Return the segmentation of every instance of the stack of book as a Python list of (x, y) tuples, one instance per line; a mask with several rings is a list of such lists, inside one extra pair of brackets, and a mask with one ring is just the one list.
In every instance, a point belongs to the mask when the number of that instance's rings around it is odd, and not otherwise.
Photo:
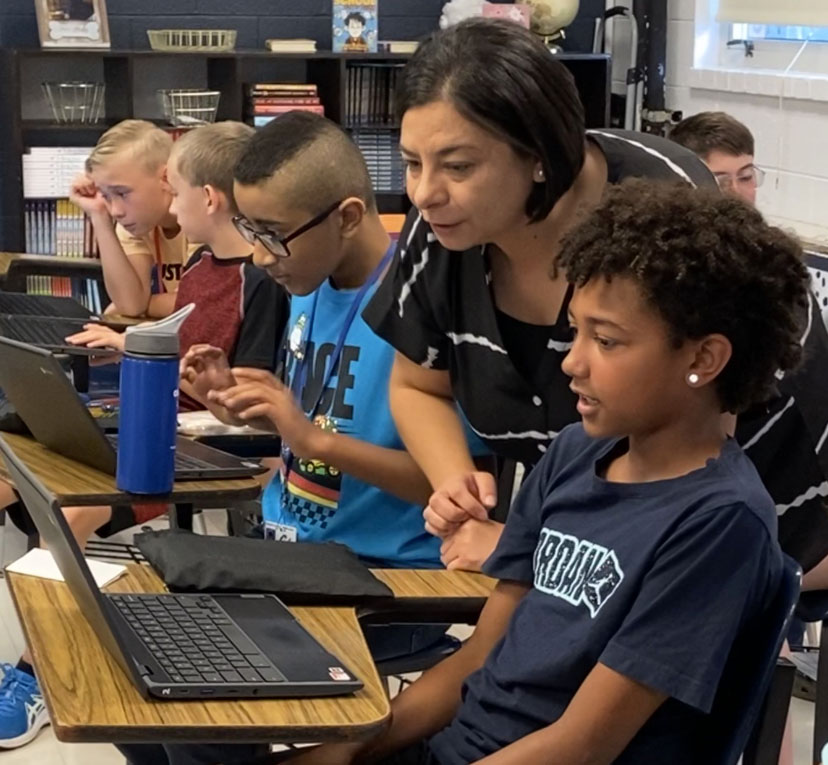
[(90, 221), (83, 211), (67, 199), (27, 200), (24, 204), (26, 253), (53, 255), (61, 257), (95, 257), (97, 248)]
[(46, 147), (32, 146), (22, 157), (23, 179), (23, 194), (25, 198), (59, 198), (68, 196), (74, 178), (85, 171), (85, 162), (91, 151), (90, 147)]
[(282, 83), (255, 83), (248, 87), (248, 113), (254, 127), (262, 127), (277, 117), (288, 112), (296, 110), (304, 110), (324, 115), (324, 108), (320, 100), (316, 84)]
[(316, 40), (310, 39), (293, 38), (287, 39), (275, 39), (266, 39), (265, 44), (267, 49), (272, 52), (287, 53), (315, 53), (317, 49)]
[(399, 121), (394, 108), (394, 95), (398, 75), (405, 63), (373, 61), (369, 62), (348, 62), (347, 69), (345, 111), (345, 125), (364, 156), (376, 191), (380, 193), (403, 193), (405, 185), (405, 173), (399, 150)]
[[(86, 159), (91, 151), (90, 147), (43, 147), (33, 146), (22, 157), (24, 201), (25, 250), (27, 254), (48, 255), (67, 258), (98, 257), (98, 249), (90, 219), (68, 199), (72, 183), (76, 176), (84, 172)], [(27, 281), (27, 293), (73, 297), (84, 303), (93, 311), (100, 302), (97, 285), (93, 280), (43, 276), (28, 276)]]
[(376, 192), (381, 193), (402, 193), (405, 188), (405, 168), (399, 150), (400, 135), (398, 130), (364, 128), (351, 130), (351, 136), (363, 154)]

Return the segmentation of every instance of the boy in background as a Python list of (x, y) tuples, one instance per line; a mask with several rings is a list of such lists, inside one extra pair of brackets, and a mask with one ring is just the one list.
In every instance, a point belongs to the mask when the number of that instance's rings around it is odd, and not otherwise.
[(681, 121), (670, 133), (670, 139), (694, 152), (710, 169), (723, 192), (736, 196), (755, 206), (757, 190), (764, 180), (765, 172), (754, 163), (755, 143), (751, 131), (742, 123), (724, 112), (700, 112)]
[[(250, 245), (236, 230), (231, 220), (236, 211), (233, 193), (233, 168), (254, 130), (240, 123), (226, 122), (197, 128), (180, 139), (169, 158), (170, 208), (180, 221), (182, 234), (206, 243), (191, 256), (181, 280), (176, 307), (195, 301), (196, 307), (180, 329), (181, 347), (186, 350), (192, 343), (215, 342), (230, 359), (248, 368), (269, 369), (275, 368), (277, 348), (287, 316), (287, 299), (283, 290), (251, 262)], [(17, 666), (4, 665), (0, 697), (0, 749), (19, 747), (31, 741), (49, 720), (27, 651)], [(62, 508), (79, 546), (84, 547), (91, 534), (112, 519), (111, 506)], [(77, 345), (123, 347), (124, 336), (97, 324), (90, 324), (80, 333), (67, 339)], [(122, 527), (144, 522), (166, 511), (167, 505), (149, 504), (132, 507), (131, 518), (118, 520)], [(203, 403), (186, 382), (182, 383), (181, 405), (185, 408), (203, 408)], [(4, 494), (5, 484), (0, 484), (0, 503)]]
[(168, 133), (147, 121), (130, 119), (120, 122), (102, 135), (86, 162), (86, 174), (78, 177), (72, 185), (70, 199), (90, 217), (100, 252), (105, 285), (112, 302), (111, 310), (129, 316), (164, 317), (172, 311), (176, 292), (187, 257), (194, 250), (170, 209), (172, 196), (165, 169), (174, 142)]

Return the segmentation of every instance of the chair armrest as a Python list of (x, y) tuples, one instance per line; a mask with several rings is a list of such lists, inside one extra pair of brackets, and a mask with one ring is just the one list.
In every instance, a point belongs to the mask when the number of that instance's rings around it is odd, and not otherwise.
[(795, 673), (795, 665), (786, 658), (779, 657), (758, 719), (747, 745), (742, 761), (743, 765), (778, 765), (782, 742), (790, 705)]

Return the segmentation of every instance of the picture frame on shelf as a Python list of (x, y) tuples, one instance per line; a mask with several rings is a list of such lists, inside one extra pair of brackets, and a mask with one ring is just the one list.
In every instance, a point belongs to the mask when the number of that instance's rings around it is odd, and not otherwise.
[(35, 5), (40, 43), (42, 48), (111, 48), (106, 5), (106, 0), (34, 0)]

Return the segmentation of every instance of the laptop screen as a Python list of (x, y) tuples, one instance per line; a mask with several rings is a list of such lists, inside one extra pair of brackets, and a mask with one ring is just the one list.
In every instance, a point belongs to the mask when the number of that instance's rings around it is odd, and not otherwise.
[(107, 614), (108, 605), (99, 590), (54, 496), (50, 495), (25, 466), (15, 456), (5, 440), (0, 437), (0, 450), (17, 489), (31, 515), (40, 534), (41, 541), (50, 551), (82, 613), (106, 648), (127, 676), (139, 681), (137, 670), (133, 663), (125, 658), (128, 653)]

